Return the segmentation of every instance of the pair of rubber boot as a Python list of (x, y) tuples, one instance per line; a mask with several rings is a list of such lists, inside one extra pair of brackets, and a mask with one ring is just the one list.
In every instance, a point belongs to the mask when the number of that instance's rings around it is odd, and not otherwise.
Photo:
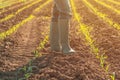
[(54, 21), (51, 22), (50, 31), (50, 41), (51, 51), (60, 52), (67, 54), (70, 54), (75, 52), (75, 50), (73, 50), (70, 46), (69, 39), (68, 35), (69, 37), (69, 19), (59, 19), (58, 22), (52, 22)]

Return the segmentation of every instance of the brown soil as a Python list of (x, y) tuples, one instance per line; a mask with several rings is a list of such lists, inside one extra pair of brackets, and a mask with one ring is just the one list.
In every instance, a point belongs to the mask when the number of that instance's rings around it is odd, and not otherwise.
[[(44, 39), (45, 35), (49, 35), (49, 28), (52, 5), (51, 3), (44, 8), (42, 9), (38, 15), (41, 15), (39, 16), (35, 16), (38, 17), (28, 22), (22, 26), (13, 34), (9, 36), (5, 39), (0, 41), (0, 80), (18, 80), (24, 76), (22, 72), (18, 74), (17, 75), (18, 70), (24, 66), (29, 66), (29, 63), (32, 58), (32, 66), (36, 66), (38, 68), (35, 68), (32, 72), (32, 76), (27, 80), (108, 80), (108, 73), (106, 73), (104, 69), (100, 67), (100, 63), (99, 61), (94, 55), (91, 51), (90, 47), (86, 42), (84, 35), (82, 33), (78, 35), (77, 33), (78, 31), (78, 27), (77, 29), (78, 23), (73, 19), (71, 20), (70, 37), (71, 41), (71, 46), (77, 51), (75, 54), (67, 55), (60, 53), (51, 52), (48, 48), (50, 47), (49, 42), (46, 44), (44, 49), (40, 51), (39, 52), (43, 54), (42, 56), (35, 59), (33, 59), (34, 57), (35, 56), (31, 53), (38, 47), (40, 42)], [(116, 73), (116, 80), (120, 80), (120, 67), (119, 69), (120, 64), (119, 59), (120, 61), (120, 31), (110, 26), (101, 19), (100, 19), (89, 10), (84, 4), (81, 0), (75, 0), (77, 8), (78, 13), (83, 17), (82, 22), (90, 26), (92, 38), (95, 40), (94, 44), (99, 48), (101, 52), (100, 51), (101, 55), (105, 50), (105, 52), (108, 57), (107, 62), (112, 65), (110, 65), (110, 69), (109, 70), (111, 73), (114, 72)], [(26, 10), (22, 12), (17, 16), (11, 19), (10, 21), (9, 20), (0, 24), (3, 27), (0, 27), (0, 31), (4, 31), (10, 28), (12, 26), (8, 24), (10, 24), (14, 25), (21, 21), (21, 20), (25, 19), (26, 16), (30, 15), (32, 10), (36, 7), (43, 3), (43, 2), (37, 4)], [(119, 23), (119, 21), (114, 18), (119, 16), (117, 15), (113, 15), (115, 16), (110, 16), (112, 18)], [(89, 2), (93, 3), (94, 1), (93, 0), (89, 0)], [(4, 23), (6, 28), (4, 28), (3, 29)], [(110, 14), (112, 13), (108, 12), (109, 15), (112, 15)], [(10, 22), (12, 19), (13, 21), (14, 22)], [(96, 3), (93, 4), (96, 5)]]
[[(120, 51), (120, 31), (115, 29), (115, 28), (107, 24), (103, 21), (97, 17), (97, 16), (92, 13), (91, 12), (88, 8), (83, 5), (85, 7), (81, 8), (81, 11), (79, 11), (82, 17), (84, 17), (83, 22), (89, 25), (90, 26), (92, 26), (92, 30), (91, 35), (92, 33), (93, 38), (95, 41), (96, 46), (98, 46), (101, 51), (101, 53), (106, 53), (106, 54), (108, 57), (107, 61), (111, 66), (110, 70), (112, 71), (110, 72), (115, 72), (116, 74), (116, 78), (119, 80), (120, 78), (120, 67), (119, 69), (120, 64), (119, 59), (120, 61), (120, 53), (119, 55)], [(94, 2), (91, 0), (89, 0), (89, 2)], [(110, 17), (116, 17), (116, 15), (112, 16)], [(116, 18), (116, 22), (120, 22), (117, 20)], [(82, 3), (81, 1), (80, 3)], [(111, 15), (111, 12), (110, 13)]]
[(10, 6), (2, 8), (0, 10), (1, 11), (4, 9), (8, 9), (17, 5), (22, 4), (21, 2), (14, 4)]
[[(103, 1), (104, 1), (104, 2), (109, 4), (117, 9), (120, 9), (120, 5), (117, 5), (114, 3), (107, 1), (101, 0)], [(117, 2), (118, 2), (118, 1), (117, 0)]]
[[(103, 6), (102, 6), (94, 1), (92, 0), (88, 1), (93, 5), (94, 3), (95, 9), (96, 7), (99, 11), (104, 13), (108, 15), (109, 18), (116, 22), (120, 24), (120, 14), (118, 14), (112, 10)], [(120, 8), (118, 7), (114, 9), (120, 10)], [(113, 5), (109, 3), (110, 4), (106, 3), (109, 5)], [(114, 15), (114, 16), (113, 17), (113, 15)]]
[[(40, 2), (34, 5), (29, 8), (24, 10), (18, 14), (14, 17), (4, 22), (0, 23), (1, 28), (0, 31), (1, 32), (8, 30), (8, 29), (17, 24), (28, 17), (29, 16), (30, 16), (32, 11), (39, 6), (40, 6), (40, 4), (44, 3), (42, 2), (44, 1)], [(23, 16), (23, 14), (24, 14), (24, 15)], [(2, 28), (3, 28), (3, 29), (2, 30)]]
[(0, 15), (1, 13), (0, 18), (7, 16), (5, 15), (7, 15), (17, 11), (19, 9), (27, 5), (28, 5), (34, 1), (32, 1), (26, 4), (22, 3), (20, 3), (14, 4), (14, 5), (7, 8), (4, 8), (5, 12), (4, 13), (1, 9), (0, 13), (1, 11)]

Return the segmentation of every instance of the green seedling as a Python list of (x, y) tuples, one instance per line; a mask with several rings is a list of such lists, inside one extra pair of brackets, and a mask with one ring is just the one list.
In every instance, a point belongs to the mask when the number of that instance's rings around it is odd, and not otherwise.
[(105, 71), (108, 73), (109, 70), (110, 64), (106, 66)]
[(115, 72), (112, 72), (114, 73), (110, 76), (111, 80), (115, 80)]
[(21, 80), (26, 80), (32, 75), (33, 69), (39, 69), (35, 66), (32, 66), (32, 60), (31, 60), (28, 65), (29, 66), (24, 66), (24, 67), (19, 69), (18, 72), (18, 73), (23, 72), (24, 76), (25, 77), (18, 79)]
[(26, 73), (23, 78), (17, 79), (20, 80), (28, 80), (28, 78), (33, 74), (31, 73)]
[(105, 56), (105, 53), (101, 55), (100, 58), (100, 65), (103, 69), (105, 66), (105, 59), (107, 59), (107, 56)]
[(33, 51), (33, 53), (35, 57), (36, 58), (41, 56), (41, 53), (40, 55), (38, 50), (34, 50), (36, 51)]

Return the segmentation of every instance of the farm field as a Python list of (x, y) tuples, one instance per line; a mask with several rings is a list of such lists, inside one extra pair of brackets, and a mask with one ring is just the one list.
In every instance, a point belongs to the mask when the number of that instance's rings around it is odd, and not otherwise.
[(19, 1), (13, 0), (0, 0), (0, 56), (0, 80), (120, 80), (120, 0), (71, 0), (71, 5), (73, 14), (70, 25), (70, 41), (71, 45), (77, 52), (69, 55), (65, 55), (61, 53), (51, 52), (50, 49), (49, 36), (49, 32), (51, 17), (51, 12), (53, 4), (53, 0), (17, 0)]

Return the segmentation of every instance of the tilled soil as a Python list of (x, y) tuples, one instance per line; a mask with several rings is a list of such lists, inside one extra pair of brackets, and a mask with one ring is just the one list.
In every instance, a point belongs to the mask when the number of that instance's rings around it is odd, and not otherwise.
[(17, 3), (9, 7), (3, 8), (5, 9), (0, 11), (1, 12), (0, 15), (1, 13), (0, 17), (0, 18), (4, 17), (9, 14), (16, 11), (21, 8), (25, 6), (30, 4), (32, 1), (26, 4), (21, 2), (19, 3)]
[[(94, 3), (95, 9), (96, 7), (99, 11), (104, 13), (108, 15), (107, 17), (108, 17), (114, 21), (120, 24), (120, 14), (117, 13), (111, 9), (105, 7), (99, 4), (92, 0), (89, 0), (89, 2), (93, 5)], [(120, 7), (118, 7), (114, 9), (120, 10)], [(113, 5), (112, 4), (108, 3), (110, 4), (106, 3), (109, 5)], [(113, 6), (113, 7), (114, 7), (115, 6)]]
[[(79, 12), (84, 19), (83, 22), (87, 24), (91, 27), (91, 25), (93, 29), (92, 29), (91, 33), (93, 37), (93, 38), (95, 41), (96, 46), (98, 46), (101, 51), (102, 55), (103, 53), (107, 53), (105, 54), (108, 56), (107, 63), (108, 61), (108, 65), (109, 63), (111, 67), (110, 68), (111, 72), (115, 72), (116, 74), (116, 79), (119, 80), (120, 78), (120, 67), (119, 69), (120, 64), (119, 59), (120, 61), (120, 53), (119, 55), (120, 51), (120, 31), (111, 26), (107, 24), (103, 21), (100, 20), (102, 19), (97, 18), (97, 16), (92, 13), (87, 7), (83, 7), (82, 9), (81, 7), (81, 12), (79, 9)], [(113, 15), (115, 16), (110, 16), (113, 17), (117, 17), (117, 15)], [(115, 19), (117, 20), (115, 21), (119, 23), (119, 20)], [(92, 0), (89, 0), (89, 2), (92, 2)], [(94, 5), (96, 5), (95, 2)], [(108, 13), (111, 14), (111, 13), (112, 12)], [(80, 3), (82, 3), (81, 1)]]
[[(97, 59), (91, 51), (90, 47), (87, 43), (83, 34), (82, 33), (78, 34), (78, 23), (72, 18), (71, 22), (70, 31), (70, 41), (71, 45), (77, 52), (73, 54), (67, 55), (62, 54), (64, 53), (59, 53), (51, 52), (49, 49), (50, 46), (48, 41), (43, 50), (39, 51), (42, 56), (35, 59), (32, 58), (35, 56), (31, 53), (38, 47), (40, 42), (44, 39), (45, 35), (49, 35), (49, 28), (51, 12), (52, 7), (51, 9), (52, 4), (48, 4), (45, 8), (42, 9), (36, 18), (28, 22), (19, 28), (16, 32), (5, 39), (0, 41), (0, 80), (18, 80), (24, 76), (24, 74), (20, 74), (16, 75), (18, 70), (22, 67), (24, 66), (28, 66), (30, 60), (33, 59), (31, 65), (37, 67), (37, 68), (32, 71), (32, 75), (31, 76), (28, 80), (108, 80), (110, 75), (106, 73), (104, 69), (100, 67), (100, 63), (98, 59)], [(120, 70), (119, 65), (120, 67), (119, 59), (120, 61), (120, 36), (120, 31), (114, 28), (101, 19), (100, 19), (89, 10), (84, 4), (81, 0), (75, 0), (78, 12), (82, 18), (82, 22), (90, 26), (92, 38), (96, 41), (94, 43), (100, 50), (101, 55), (105, 50), (105, 52), (108, 57), (107, 61), (110, 65), (110, 67), (109, 71), (111, 72), (115, 72), (116, 74), (116, 80), (120, 80)], [(17, 17), (10, 19), (13, 20), (13, 24), (17, 24), (17, 22), (21, 21), (20, 17), (24, 19), (26, 15), (28, 16), (34, 8), (43, 3), (44, 2), (36, 4), (27, 10), (26, 10), (20, 13), (20, 16), (15, 16)], [(12, 26), (8, 26), (9, 24), (8, 21), (7, 21), (3, 23), (8, 23), (7, 26), (6, 24), (7, 29), (0, 27), (1, 31), (4, 31), (10, 28)], [(115, 16), (111, 16), (111, 18), (116, 17), (118, 17), (118, 15), (113, 15)], [(118, 20), (114, 18), (115, 21), (119, 23), (119, 21)], [(89, 2), (93, 2), (92, 0), (88, 0)], [(15, 18), (19, 18), (16, 22)], [(96, 5), (95, 2), (94, 5)]]
[[(13, 17), (10, 19), (4, 22), (1, 22), (0, 25), (1, 27), (0, 32), (1, 32), (5, 31), (9, 29), (13, 26), (17, 24), (28, 17), (29, 15), (30, 17), (31, 12), (36, 8), (39, 6), (41, 5), (39, 4), (43, 4), (43, 1), (41, 1), (36, 4), (32, 6), (31, 7), (24, 10), (18, 14), (14, 17)], [(12, 13), (14, 14), (14, 9)], [(4, 15), (3, 18), (5, 17)], [(22, 8), (22, 7), (21, 6), (21, 8)], [(8, 12), (9, 12), (9, 11), (8, 10)], [(23, 16), (23, 14), (24, 14), (24, 15)], [(3, 28), (3, 29), (2, 30), (2, 28)]]
[(19, 3), (16, 3), (6, 7), (0, 9), (1, 13), (4, 9), (8, 10), (13, 7), (17, 5), (22, 4), (22, 2), (17, 2)]

